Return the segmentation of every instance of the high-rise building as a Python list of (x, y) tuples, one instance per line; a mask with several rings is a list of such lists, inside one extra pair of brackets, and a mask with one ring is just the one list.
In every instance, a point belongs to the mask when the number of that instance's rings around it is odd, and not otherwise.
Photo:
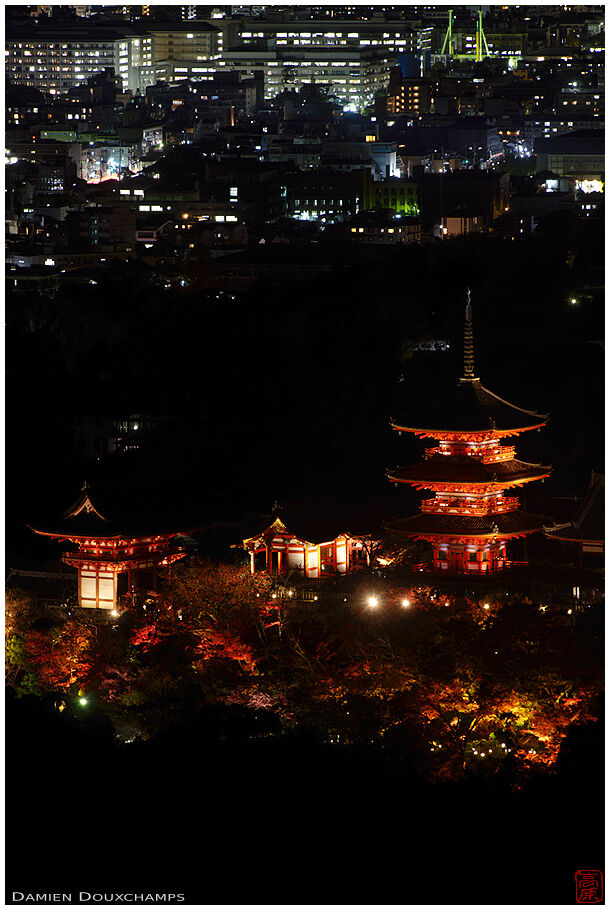
[(297, 91), (305, 85), (316, 85), (327, 88), (329, 95), (334, 95), (347, 110), (358, 111), (373, 103), (376, 93), (387, 86), (390, 67), (395, 59), (382, 49), (311, 46), (292, 50), (247, 48), (234, 49), (224, 52), (219, 63), (219, 69), (228, 68), (245, 73), (262, 73), (264, 81), (264, 97), (271, 98), (284, 91)]
[(5, 56), (5, 73), (7, 82), (36, 88), (51, 94), (60, 94), (85, 83), (89, 77), (110, 67), (118, 69), (120, 33), (115, 28), (98, 26), (94, 29), (80, 25), (70, 25), (50, 24), (34, 27), (16, 25), (7, 30)]
[(203, 22), (156, 23), (146, 21), (145, 25), (138, 24), (85, 26), (79, 23), (46, 23), (35, 26), (15, 24), (7, 32), (5, 63), (5, 75), (9, 83), (33, 87), (52, 94), (59, 94), (85, 83), (91, 76), (111, 66), (120, 77), (124, 90), (143, 91), (160, 76), (155, 70), (156, 64), (175, 64), (184, 64), (189, 74), (202, 64), (218, 58), (223, 46), (223, 34), (213, 25)]

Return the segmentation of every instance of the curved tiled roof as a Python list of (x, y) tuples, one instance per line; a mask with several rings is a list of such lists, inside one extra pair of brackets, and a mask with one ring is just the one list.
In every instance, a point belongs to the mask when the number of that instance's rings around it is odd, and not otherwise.
[(419, 463), (387, 471), (388, 478), (401, 482), (417, 484), (434, 483), (509, 483), (523, 482), (548, 476), (551, 470), (550, 466), (536, 465), (514, 459), (508, 461), (485, 464), (474, 456), (435, 455)]
[(373, 505), (367, 506), (351, 507), (338, 503), (330, 504), (320, 503), (301, 503), (284, 506), (278, 509), (273, 517), (260, 520), (249, 532), (246, 540), (252, 540), (273, 529), (275, 520), (279, 519), (287, 533), (304, 542), (311, 544), (319, 544), (329, 542), (344, 534), (353, 537), (365, 537), (380, 533), (385, 507)]
[(488, 536), (495, 533), (506, 536), (522, 535), (543, 529), (543, 520), (541, 516), (532, 515), (519, 509), (511, 512), (478, 516), (420, 514), (404, 519), (399, 519), (385, 525), (389, 531), (408, 534), (413, 536), (442, 535), (455, 536), (459, 535)]
[(547, 536), (557, 539), (585, 543), (603, 543), (605, 532), (605, 475), (594, 473), (586, 496), (573, 521), (567, 524), (555, 526), (546, 530)]
[(205, 523), (195, 512), (195, 507), (186, 506), (179, 492), (171, 490), (165, 485), (142, 483), (138, 484), (101, 484), (91, 487), (85, 484), (79, 498), (61, 517), (45, 522), (30, 523), (29, 527), (38, 534), (64, 539), (93, 537), (112, 539), (173, 534), (201, 529)]
[(461, 379), (452, 392), (424, 409), (416, 409), (408, 411), (390, 422), (394, 428), (417, 432), (447, 431), (456, 432), (479, 432), (491, 429), (513, 431), (519, 431), (544, 425), (549, 416), (516, 407), (483, 387), (479, 379)]

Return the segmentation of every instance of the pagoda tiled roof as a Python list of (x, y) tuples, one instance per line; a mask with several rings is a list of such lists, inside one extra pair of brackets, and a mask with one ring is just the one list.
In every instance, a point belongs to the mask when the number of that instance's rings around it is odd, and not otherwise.
[(584, 500), (572, 522), (545, 529), (547, 536), (555, 539), (585, 543), (603, 543), (605, 531), (605, 475), (593, 473), (591, 483)]
[(523, 482), (547, 476), (551, 470), (550, 466), (537, 465), (514, 459), (486, 464), (473, 456), (455, 456), (438, 454), (414, 465), (388, 470), (387, 476), (400, 482), (410, 482), (415, 484), (436, 483), (510, 483)]
[(387, 523), (386, 530), (415, 536), (438, 535), (446, 534), (450, 536), (462, 535), (487, 536), (496, 533), (502, 536), (509, 536), (526, 534), (544, 529), (542, 516), (532, 515), (521, 510), (516, 510), (511, 512), (490, 514), (483, 516), (449, 515), (421, 514)]
[(36, 533), (61, 539), (99, 538), (112, 539), (147, 537), (159, 535), (184, 533), (202, 528), (205, 524), (195, 508), (185, 505), (184, 500), (177, 491), (162, 485), (151, 483), (134, 484), (101, 484), (93, 486), (84, 485), (81, 494), (74, 504), (67, 509), (62, 516), (53, 518), (48, 521), (33, 522), (28, 525)]
[(479, 432), (491, 429), (511, 431), (519, 431), (541, 426), (548, 420), (548, 416), (520, 408), (504, 400), (487, 389), (476, 379), (461, 379), (451, 392), (441, 399), (424, 408), (406, 412), (391, 421), (394, 428), (433, 434), (434, 431), (465, 432)]
[(383, 515), (387, 508), (387, 504), (375, 503), (350, 507), (336, 503), (318, 503), (291, 504), (277, 509), (273, 515), (260, 520), (249, 530), (247, 540), (253, 539), (272, 529), (275, 520), (279, 519), (285, 527), (287, 533), (304, 542), (316, 545), (332, 541), (344, 534), (353, 537), (363, 537), (381, 533)]

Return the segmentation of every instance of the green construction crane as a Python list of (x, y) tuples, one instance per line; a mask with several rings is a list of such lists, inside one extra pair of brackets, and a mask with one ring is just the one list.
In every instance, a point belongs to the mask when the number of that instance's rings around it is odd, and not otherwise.
[(476, 51), (476, 61), (481, 62), (484, 56), (489, 56), (489, 51), (483, 27), (482, 18), (482, 12), (480, 9), (477, 15)]
[(449, 21), (447, 31), (445, 35), (444, 41), (441, 52), (443, 55), (447, 52), (452, 57), (454, 49), (453, 44), (453, 33), (452, 29), (453, 25), (453, 9), (449, 9)]
[(442, 56), (446, 54), (452, 57), (465, 60), (474, 58), (477, 62), (482, 61), (484, 57), (489, 56), (489, 50), (484, 32), (482, 20), (483, 14), (481, 10), (478, 11), (477, 16), (475, 54), (456, 54), (453, 27), (453, 9), (448, 9), (449, 19), (448, 25), (441, 51)]

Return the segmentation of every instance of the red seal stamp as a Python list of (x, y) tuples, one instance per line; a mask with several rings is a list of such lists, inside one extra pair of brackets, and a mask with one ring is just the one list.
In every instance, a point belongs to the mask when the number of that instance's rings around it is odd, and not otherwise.
[(601, 871), (597, 870), (580, 870), (575, 873), (576, 885), (576, 902), (583, 904), (588, 904), (601, 903), (603, 899), (603, 876)]

